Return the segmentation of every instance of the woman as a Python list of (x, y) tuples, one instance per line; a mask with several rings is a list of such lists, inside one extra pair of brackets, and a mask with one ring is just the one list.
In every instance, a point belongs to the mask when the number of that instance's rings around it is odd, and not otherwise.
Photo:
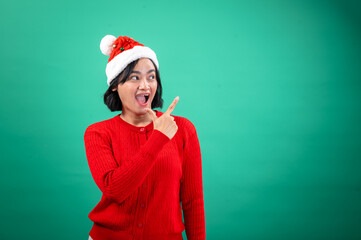
[[(162, 88), (158, 68), (158, 61), (154, 52), (149, 48), (125, 36), (116, 37), (108, 35), (101, 40), (101, 49), (103, 53), (110, 56), (106, 69), (107, 81), (109, 87), (104, 96), (104, 102), (111, 111), (121, 110), (121, 113), (109, 119), (91, 125), (85, 130), (84, 139), (87, 158), (90, 170), (95, 182), (103, 194), (101, 200), (90, 213), (89, 217), (94, 223), (89, 235), (89, 239), (99, 240), (114, 239), (131, 240), (129, 239), (162, 240), (182, 239), (182, 233), (185, 228), (188, 240), (199, 239), (205, 239), (205, 221), (202, 178), (201, 154), (196, 130), (193, 124), (185, 118), (171, 115), (178, 101), (177, 96), (164, 113), (151, 109), (162, 106)], [(184, 224), (182, 218), (182, 209), (184, 217)]]

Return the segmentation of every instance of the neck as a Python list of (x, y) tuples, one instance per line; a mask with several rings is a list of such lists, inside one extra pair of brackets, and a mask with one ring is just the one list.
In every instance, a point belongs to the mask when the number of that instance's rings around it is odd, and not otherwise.
[(135, 126), (140, 127), (146, 126), (152, 122), (152, 120), (149, 116), (148, 113), (138, 115), (131, 112), (127, 111), (124, 109), (121, 114), (120, 117), (125, 121)]

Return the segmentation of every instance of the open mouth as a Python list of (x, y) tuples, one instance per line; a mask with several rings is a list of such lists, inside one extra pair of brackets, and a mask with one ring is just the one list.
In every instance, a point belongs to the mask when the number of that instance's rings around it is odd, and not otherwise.
[(136, 95), (136, 99), (138, 103), (142, 105), (146, 105), (148, 102), (150, 95), (149, 93), (146, 93), (142, 94)]

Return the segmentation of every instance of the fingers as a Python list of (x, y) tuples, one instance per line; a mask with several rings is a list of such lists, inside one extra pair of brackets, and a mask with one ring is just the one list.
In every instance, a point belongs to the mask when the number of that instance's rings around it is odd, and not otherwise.
[(171, 114), (174, 109), (176, 105), (179, 100), (179, 99), (178, 95), (173, 101), (170, 106), (169, 106), (167, 110), (164, 114), (169, 115)]
[(156, 114), (150, 109), (148, 108), (143, 109), (146, 111), (152, 120), (154, 122), (157, 118)]

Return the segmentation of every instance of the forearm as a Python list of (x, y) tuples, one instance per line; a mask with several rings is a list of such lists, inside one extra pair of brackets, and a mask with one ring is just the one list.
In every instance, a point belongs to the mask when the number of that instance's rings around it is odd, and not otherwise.
[(185, 224), (187, 239), (190, 240), (204, 240), (205, 238), (205, 221), (204, 202), (203, 197), (199, 197), (201, 198), (195, 199), (186, 203), (182, 203), (183, 212)]
[(158, 131), (154, 130), (152, 134), (148, 140), (130, 160), (129, 158), (128, 164), (122, 164), (119, 167), (114, 158), (112, 150), (108, 142), (99, 137), (99, 133), (90, 131), (85, 134), (84, 138), (89, 166), (94, 180), (99, 188), (105, 196), (121, 203), (132, 194), (143, 181), (151, 169), (155, 162), (158, 154), (162, 148), (169, 140), (165, 135)]

